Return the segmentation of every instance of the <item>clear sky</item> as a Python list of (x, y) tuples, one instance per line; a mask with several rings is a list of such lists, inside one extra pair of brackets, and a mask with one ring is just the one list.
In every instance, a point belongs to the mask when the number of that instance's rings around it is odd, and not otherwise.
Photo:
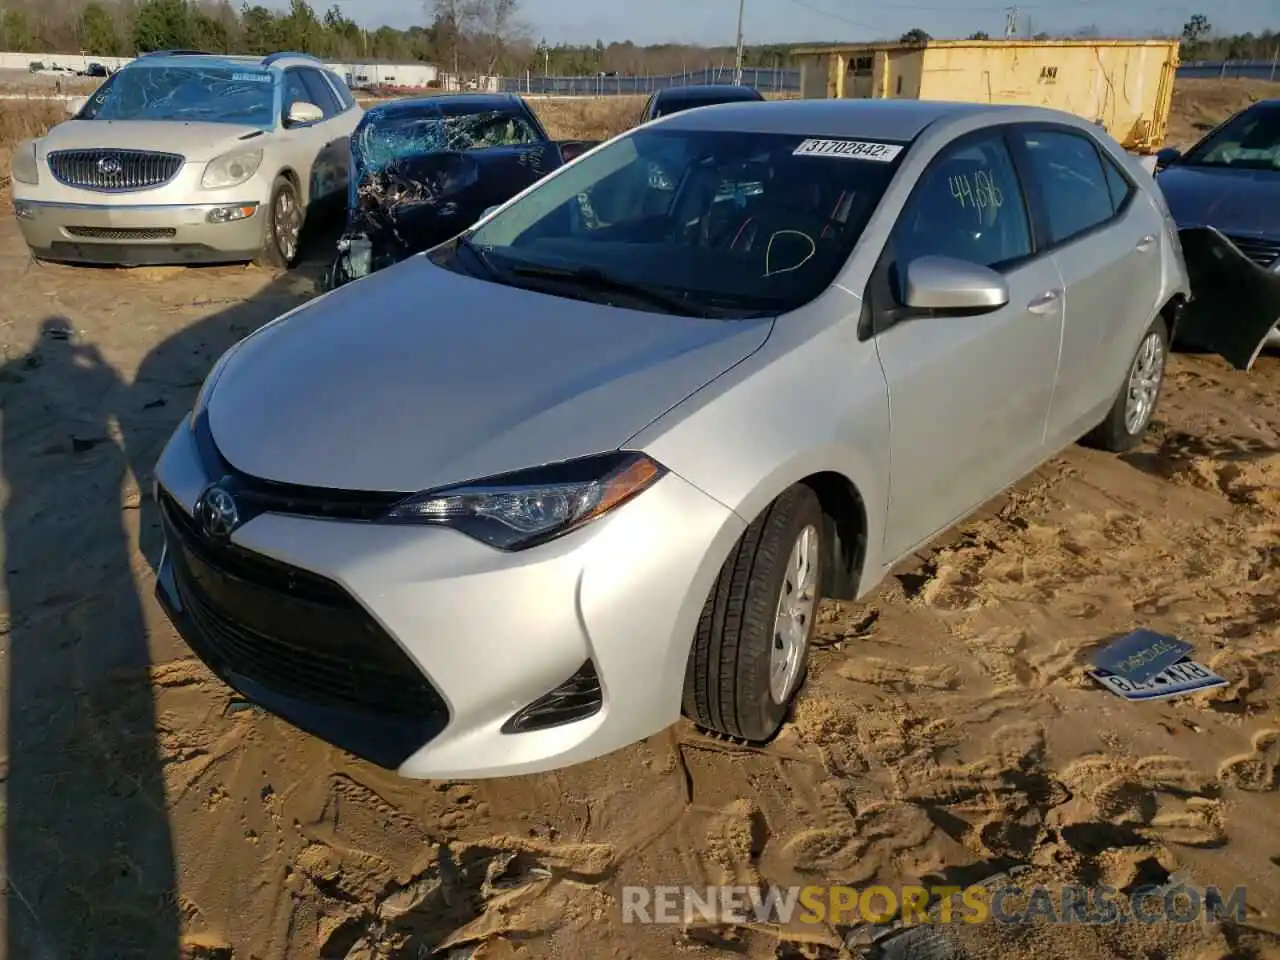
[[(745, 32), (748, 43), (761, 43), (806, 40), (849, 41), (894, 38), (916, 26), (938, 36), (963, 36), (980, 29), (997, 36), (1004, 30), (1006, 0), (908, 0), (904, 3), (858, 0), (746, 0)], [(630, 39), (637, 43), (682, 42), (705, 44), (733, 44), (739, 0), (522, 0), (522, 19), (528, 23), (535, 38), (544, 37), (550, 42), (586, 43)], [(1033, 31), (1066, 32), (1094, 24), (1102, 34), (1127, 35), (1155, 32), (1177, 32), (1192, 13), (1204, 12), (1217, 32), (1234, 33), (1280, 27), (1280, 4), (1275, 0), (1062, 0), (1030, 0), (1019, 5), (1019, 28)], [(366, 27), (389, 24), (398, 28), (425, 22), (427, 4), (416, 0), (337, 0), (346, 14)], [(333, 0), (315, 0), (316, 10), (327, 8)]]

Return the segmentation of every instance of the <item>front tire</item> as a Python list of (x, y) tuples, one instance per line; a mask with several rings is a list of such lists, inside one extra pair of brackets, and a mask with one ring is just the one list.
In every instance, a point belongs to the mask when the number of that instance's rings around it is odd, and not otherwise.
[(1168, 332), (1163, 318), (1157, 317), (1144, 335), (1133, 358), (1125, 381), (1105, 419), (1083, 439), (1086, 445), (1113, 452), (1125, 452), (1139, 445), (1150, 423), (1158, 402), (1163, 382), (1169, 349)]
[(262, 248), (257, 260), (260, 265), (278, 269), (292, 269), (299, 261), (301, 234), (305, 215), (297, 189), (288, 177), (279, 175), (274, 182), (264, 224)]
[(821, 583), (823, 514), (815, 493), (806, 486), (794, 486), (779, 497), (748, 527), (728, 557), (706, 602), (696, 630), (686, 674), (683, 704), (685, 714), (701, 727), (731, 737), (757, 743), (771, 739), (784, 722), (789, 704), (803, 682), (819, 599), (818, 588)]

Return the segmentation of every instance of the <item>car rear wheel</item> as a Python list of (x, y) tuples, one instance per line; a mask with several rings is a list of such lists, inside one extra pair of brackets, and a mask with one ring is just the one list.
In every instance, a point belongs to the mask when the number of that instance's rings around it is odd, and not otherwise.
[(821, 580), (823, 515), (816, 494), (806, 486), (795, 486), (779, 497), (748, 527), (728, 557), (705, 604), (696, 631), (686, 674), (683, 702), (685, 714), (702, 728), (750, 742), (764, 742), (774, 736), (784, 721), (789, 704), (803, 682), (817, 610)]
[(274, 182), (264, 224), (263, 244), (258, 260), (261, 265), (276, 268), (291, 268), (298, 263), (302, 228), (305, 215), (297, 189), (287, 177), (280, 175)]
[(1087, 445), (1114, 452), (1122, 452), (1133, 449), (1141, 442), (1156, 408), (1163, 382), (1169, 347), (1167, 329), (1163, 318), (1157, 317), (1144, 335), (1131, 362), (1125, 383), (1104, 420), (1083, 439)]

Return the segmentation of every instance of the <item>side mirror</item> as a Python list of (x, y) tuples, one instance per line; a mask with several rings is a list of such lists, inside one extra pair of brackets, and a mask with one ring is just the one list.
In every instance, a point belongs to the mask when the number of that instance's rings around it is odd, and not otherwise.
[(597, 144), (595, 142), (578, 140), (559, 141), (559, 146), (564, 163), (569, 163), (589, 150)]
[(86, 97), (79, 97), (67, 101), (65, 105), (67, 113), (71, 116), (75, 116), (79, 114), (87, 104), (88, 100)]
[(290, 105), (286, 119), (287, 126), (299, 126), (318, 122), (324, 119), (323, 110), (317, 105), (303, 101), (297, 101)]
[(1155, 169), (1159, 171), (1169, 166), (1178, 160), (1181, 156), (1180, 151), (1174, 147), (1166, 147), (1157, 152), (1156, 156)]
[(984, 266), (952, 258), (936, 256), (924, 256), (911, 261), (906, 268), (904, 280), (904, 305), (913, 310), (935, 311), (974, 314), (989, 312), (1007, 305), (1010, 295), (1007, 282), (1000, 274)]

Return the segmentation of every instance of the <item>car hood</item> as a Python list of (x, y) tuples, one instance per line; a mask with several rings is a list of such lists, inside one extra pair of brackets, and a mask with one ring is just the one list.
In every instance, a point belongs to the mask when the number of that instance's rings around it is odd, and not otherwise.
[(566, 299), (470, 278), (439, 267), (421, 255), (325, 295), (249, 336), (228, 358), (208, 400), (208, 417), (214, 442), (231, 466), (258, 479), (343, 490), (412, 492), (612, 450), (701, 387), (758, 349), (770, 334), (772, 319), (727, 321), (658, 314)]
[(1156, 178), (1178, 227), (1214, 226), (1225, 234), (1263, 234), (1280, 233), (1280, 173), (1257, 170), (1233, 170), (1225, 168), (1198, 168), (1174, 165), (1160, 173)]
[(239, 124), (173, 121), (114, 121), (73, 119), (60, 124), (49, 131), (43, 138), (44, 153), (67, 149), (139, 149), (180, 154), (190, 161), (205, 161), (242, 145), (247, 146), (259, 138), (250, 135), (262, 133), (260, 128)]

